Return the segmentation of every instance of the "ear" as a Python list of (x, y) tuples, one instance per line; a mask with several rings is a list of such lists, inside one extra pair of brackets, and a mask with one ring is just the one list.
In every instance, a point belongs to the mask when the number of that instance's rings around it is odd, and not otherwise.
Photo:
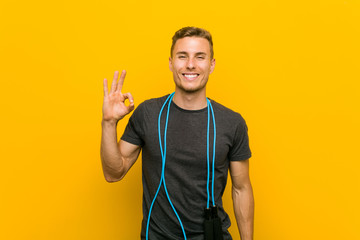
[(172, 59), (173, 58), (169, 57), (169, 68), (171, 72), (173, 71), (172, 66)]
[(214, 58), (212, 59), (211, 60), (210, 73), (212, 73), (214, 71), (215, 65), (216, 62)]

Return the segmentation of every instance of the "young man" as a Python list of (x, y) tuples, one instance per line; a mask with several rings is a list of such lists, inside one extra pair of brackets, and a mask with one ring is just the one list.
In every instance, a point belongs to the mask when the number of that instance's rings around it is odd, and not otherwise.
[[(117, 83), (119, 73), (115, 72), (110, 92), (107, 87), (107, 79), (104, 80), (104, 94), (101, 147), (101, 156), (104, 175), (108, 182), (115, 182), (121, 180), (137, 159), (142, 149), (143, 215), (141, 238), (153, 240), (166, 239), (187, 239), (191, 240), (210, 239), (232, 239), (227, 229), (230, 225), (230, 220), (222, 205), (222, 196), (226, 185), (228, 169), (230, 171), (232, 182), (232, 194), (234, 210), (240, 235), (242, 240), (253, 240), (253, 230), (254, 204), (252, 188), (249, 177), (249, 158), (251, 157), (245, 120), (237, 113), (206, 97), (206, 86), (209, 76), (214, 71), (213, 45), (210, 33), (201, 28), (188, 27), (178, 30), (173, 37), (169, 66), (175, 82), (175, 93), (158, 98), (148, 100), (140, 104), (130, 118), (121, 140), (117, 142), (116, 126), (118, 121), (135, 109), (132, 94), (121, 92), (126, 72), (123, 70)], [(125, 105), (126, 98), (131, 103)]]

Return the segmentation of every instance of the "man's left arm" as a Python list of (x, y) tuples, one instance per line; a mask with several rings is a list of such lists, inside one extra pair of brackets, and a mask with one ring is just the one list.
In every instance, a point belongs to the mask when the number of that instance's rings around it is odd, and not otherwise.
[(249, 159), (245, 160), (239, 161), (230, 161), (230, 172), (232, 183), (232, 195), (234, 211), (241, 239), (244, 240), (253, 240), (254, 210), (254, 201), (253, 192), (250, 180), (249, 173)]

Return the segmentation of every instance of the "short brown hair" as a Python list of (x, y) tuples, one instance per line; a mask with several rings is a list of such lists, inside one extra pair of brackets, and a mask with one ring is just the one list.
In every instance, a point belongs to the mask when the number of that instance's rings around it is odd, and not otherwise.
[(209, 43), (210, 47), (210, 51), (211, 57), (212, 60), (214, 55), (213, 46), (212, 37), (210, 33), (206, 30), (201, 28), (193, 27), (184, 27), (176, 32), (172, 38), (171, 55), (172, 58), (173, 54), (173, 50), (177, 40), (187, 37), (199, 37), (207, 39)]

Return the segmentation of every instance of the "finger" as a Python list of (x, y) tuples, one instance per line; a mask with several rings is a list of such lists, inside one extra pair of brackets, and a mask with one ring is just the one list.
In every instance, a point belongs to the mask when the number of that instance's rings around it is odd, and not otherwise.
[(132, 93), (127, 92), (129, 93), (125, 93), (123, 94), (124, 98), (124, 99), (128, 99), (130, 103), (131, 104), (129, 105), (134, 104), (134, 100), (132, 95), (130, 94)]
[(113, 79), (111, 88), (110, 93), (112, 93), (116, 91), (117, 81), (119, 73), (118, 71), (115, 71)]
[(126, 71), (124, 70), (123, 70), (120, 77), (117, 87), (117, 91), (118, 90), (121, 92), (124, 81), (126, 75)]
[(104, 88), (104, 96), (107, 96), (108, 94), (108, 90), (107, 79), (105, 78), (103, 82)]
[(132, 95), (130, 94), (132, 93), (124, 93), (123, 96), (124, 96), (124, 100), (128, 99), (129, 101), (129, 106), (127, 106), (128, 110), (128, 112), (131, 112), (134, 108), (134, 100)]

